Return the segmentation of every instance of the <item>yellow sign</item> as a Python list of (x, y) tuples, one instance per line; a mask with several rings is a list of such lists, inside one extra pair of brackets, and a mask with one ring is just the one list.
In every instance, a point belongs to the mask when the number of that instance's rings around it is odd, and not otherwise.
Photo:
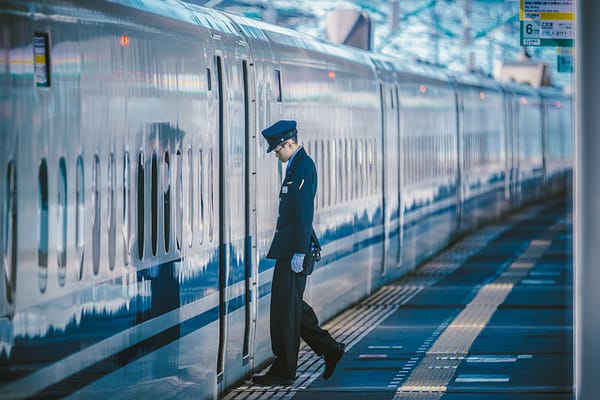
[(572, 47), (575, 33), (575, 0), (520, 0), (521, 46), (555, 46)]

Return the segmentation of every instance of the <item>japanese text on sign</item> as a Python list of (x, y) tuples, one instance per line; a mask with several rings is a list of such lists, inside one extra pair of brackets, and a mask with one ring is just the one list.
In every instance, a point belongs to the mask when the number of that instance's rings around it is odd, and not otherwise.
[(521, 45), (526, 46), (557, 46), (568, 47), (573, 45), (573, 39), (575, 34), (574, 23), (574, 15), (575, 0), (520, 0)]

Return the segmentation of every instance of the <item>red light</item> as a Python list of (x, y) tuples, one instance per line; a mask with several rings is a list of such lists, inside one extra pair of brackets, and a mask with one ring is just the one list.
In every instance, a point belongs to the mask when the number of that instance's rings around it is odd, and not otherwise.
[(483, 92), (480, 92), (479, 96), (482, 101), (486, 99), (486, 95), (485, 92), (481, 91)]
[(122, 35), (120, 39), (120, 42), (123, 47), (129, 46), (128, 45), (129, 43), (129, 39), (128, 35)]
[(421, 93), (426, 93), (427, 89), (425, 85), (421, 84), (419, 89)]
[(334, 79), (335, 77), (335, 72), (333, 71), (329, 71), (328, 75), (330, 79)]
[(561, 108), (562, 105), (560, 101), (557, 100), (555, 104), (556, 108)]
[(526, 105), (528, 103), (527, 98), (523, 97), (522, 96), (520, 100), (521, 104)]

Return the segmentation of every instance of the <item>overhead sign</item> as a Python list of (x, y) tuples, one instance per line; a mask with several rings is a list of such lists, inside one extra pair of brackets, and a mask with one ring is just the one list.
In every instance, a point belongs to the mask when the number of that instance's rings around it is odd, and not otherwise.
[(572, 47), (575, 34), (575, 0), (520, 0), (520, 37), (522, 46), (549, 46)]

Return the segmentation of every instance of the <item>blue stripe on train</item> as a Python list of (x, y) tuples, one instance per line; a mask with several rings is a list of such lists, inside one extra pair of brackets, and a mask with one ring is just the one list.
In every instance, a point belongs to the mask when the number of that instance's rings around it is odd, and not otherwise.
[[(216, 258), (212, 258), (211, 265), (206, 268), (207, 275), (185, 282), (181, 285), (177, 282), (173, 261), (153, 268), (152, 277), (147, 278), (153, 286), (153, 295), (151, 301), (139, 298), (134, 301), (134, 306), (128, 310), (138, 310), (135, 314), (122, 309), (123, 315), (84, 315), (78, 325), (73, 324), (66, 332), (74, 339), (54, 347), (53, 354), (48, 357), (41, 367), (81, 350), (81, 337), (86, 336), (86, 345), (89, 346), (126, 329), (130, 329), (143, 322), (200, 299), (216, 284), (215, 272), (219, 270)], [(62, 396), (67, 395), (124, 366), (219, 319), (219, 307), (217, 306), (185, 321), (173, 326), (126, 349), (101, 360), (71, 376), (58, 382), (36, 394), (36, 396)], [(383, 234), (378, 234), (327, 255), (317, 264), (316, 268), (323, 268), (327, 265), (353, 254), (358, 251), (383, 242)], [(5, 358), (0, 359), (0, 368), (4, 383), (18, 379), (31, 372), (31, 365), (23, 365), (22, 373), (12, 370), (16, 367), (15, 360), (12, 356), (19, 352), (19, 348), (29, 354), (27, 358), (17, 357), (22, 360), (29, 359), (31, 348), (15, 343), (10, 362)], [(230, 300), (227, 305), (228, 314), (245, 307), (245, 293)], [(270, 282), (258, 287), (258, 297), (263, 298), (272, 292)], [(453, 207), (448, 207), (423, 216), (419, 220), (429, 218), (433, 215), (446, 212)], [(48, 340), (48, 336), (38, 340), (36, 347), (40, 347)], [(92, 321), (103, 320), (103, 330), (94, 330), (99, 325)], [(230, 284), (235, 284), (243, 280), (237, 275)], [(266, 264), (274, 265), (273, 260), (260, 260)], [(145, 277), (148, 273), (148, 269), (137, 273)], [(228, 246), (230, 251), (229, 255), (233, 256), (232, 246)], [(351, 230), (342, 230), (336, 233), (347, 233)], [(56, 347), (62, 347), (63, 351), (56, 352)], [(121, 323), (113, 324), (114, 320), (121, 320)], [(119, 285), (120, 278), (114, 282)], [(94, 334), (88, 335), (93, 330)], [(363, 228), (368, 225), (362, 224)]]

